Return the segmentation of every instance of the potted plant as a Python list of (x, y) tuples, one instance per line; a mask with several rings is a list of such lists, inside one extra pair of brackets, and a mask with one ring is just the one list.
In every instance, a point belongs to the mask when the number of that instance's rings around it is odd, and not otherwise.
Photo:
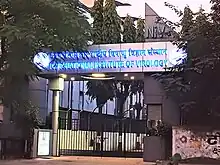
[(165, 138), (169, 131), (170, 127), (166, 124), (164, 123), (160, 120), (154, 121), (156, 120), (148, 120), (147, 129), (148, 127), (147, 135), (144, 139), (144, 161), (150, 161), (163, 160), (166, 158), (166, 154), (165, 150), (166, 146)]
[(163, 136), (167, 135), (167, 134), (169, 131), (170, 128), (172, 128), (160, 120), (148, 120), (148, 125), (147, 123), (148, 130), (147, 135), (150, 136)]

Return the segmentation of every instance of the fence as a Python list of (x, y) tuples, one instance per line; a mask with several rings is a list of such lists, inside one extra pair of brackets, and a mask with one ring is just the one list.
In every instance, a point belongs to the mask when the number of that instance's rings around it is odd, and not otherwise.
[[(59, 139), (59, 147), (60, 155), (82, 155), (109, 156), (138, 157), (142, 157), (143, 151), (143, 139), (145, 135), (145, 131), (139, 128), (145, 125), (146, 121), (133, 121), (129, 119), (125, 119), (121, 120), (117, 119), (111, 120), (106, 119), (103, 123), (99, 120), (94, 121), (94, 119), (92, 123), (85, 123), (89, 120), (72, 120), (71, 123), (66, 120), (60, 120)], [(139, 126), (135, 128), (131, 126), (134, 124), (139, 125), (135, 122), (140, 122)], [(71, 124), (71, 130), (69, 128)]]
[(11, 138), (0, 138), (0, 159), (13, 159), (24, 158), (26, 155), (26, 143), (27, 141), (23, 139)]

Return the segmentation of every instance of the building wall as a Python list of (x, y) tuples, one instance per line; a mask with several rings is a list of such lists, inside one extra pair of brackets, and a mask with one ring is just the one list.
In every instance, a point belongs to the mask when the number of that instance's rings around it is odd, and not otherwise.
[[(173, 102), (171, 98), (167, 97), (162, 85), (148, 74), (145, 74), (144, 81), (144, 96), (140, 96), (142, 100), (144, 97), (144, 104), (149, 105), (147, 106), (154, 105), (161, 105), (161, 117), (156, 117), (172, 125), (178, 125), (180, 122), (180, 113), (177, 105)], [(67, 108), (75, 109), (83, 111), (92, 111), (96, 108), (96, 104), (95, 100), (90, 100), (89, 96), (85, 94), (87, 90), (86, 87), (86, 82), (80, 81), (76, 81), (70, 82), (66, 81), (65, 84), (64, 91), (60, 93), (60, 106)], [(31, 96), (31, 100), (34, 100), (34, 103), (39, 106), (41, 115), (44, 120), (48, 114), (48, 113), (52, 111), (52, 91), (48, 91), (47, 86), (47, 81), (44, 79), (40, 79), (40, 81), (32, 83), (30, 89)], [(115, 114), (115, 101), (108, 101), (106, 105), (103, 108), (103, 113), (113, 115)], [(130, 98), (128, 98), (125, 104), (125, 110), (129, 109)], [(133, 95), (133, 103), (135, 103), (137, 97)], [(148, 114), (151, 116), (159, 115), (155, 110), (153, 115)]]
[[(85, 111), (92, 111), (96, 108), (96, 104), (95, 100), (91, 100), (85, 93), (87, 91), (86, 86), (86, 82), (82, 81), (65, 81), (64, 87), (64, 91), (60, 92), (60, 105), (61, 107), (74, 109)], [(52, 93), (53, 92), (48, 89), (48, 80), (41, 78), (39, 78), (39, 80), (34, 81), (29, 84), (29, 95), (30, 99), (34, 105), (38, 106), (38, 107), (40, 111), (40, 116), (44, 123), (46, 119), (47, 114), (48, 116), (51, 111), (52, 113)], [(108, 102), (103, 108), (103, 113), (106, 114), (114, 114), (114, 101), (108, 101)]]
[(44, 121), (45, 123), (45, 116), (47, 116), (48, 112), (48, 96), (47, 84), (48, 80), (42, 78), (38, 78), (38, 80), (32, 81), (29, 84), (29, 90), (28, 88), (29, 93), (30, 101), (39, 108), (39, 113), (43, 123)]
[[(157, 117), (162, 120), (172, 125), (178, 125), (180, 122), (180, 115), (178, 107), (171, 99), (167, 97), (163, 89), (162, 85), (153, 78), (147, 74), (146, 74), (144, 78), (144, 103), (147, 105), (161, 105), (162, 107), (161, 117)], [(89, 97), (85, 94), (86, 90), (86, 82), (80, 81), (73, 82), (65, 82), (65, 87), (64, 91), (60, 95), (60, 106), (67, 108), (77, 109), (87, 111), (93, 111), (96, 106), (95, 101), (91, 101)], [(44, 122), (48, 113), (52, 111), (52, 92), (47, 90), (47, 85), (48, 81), (45, 79), (39, 79), (39, 81), (31, 82), (28, 87), (26, 83), (24, 86), (24, 92), (29, 90), (29, 96), (33, 104), (39, 107), (41, 119), (42, 118)], [(12, 116), (10, 108), (4, 108), (3, 115), (3, 121), (0, 125), (0, 136), (7, 136), (5, 137), (12, 136), (16, 131), (16, 135), (19, 135), (18, 130), (12, 121)], [(103, 107), (103, 114), (109, 114), (114, 115), (115, 111), (115, 101), (110, 101)], [(129, 109), (130, 98), (128, 98), (125, 105), (125, 110)], [(150, 116), (158, 115), (158, 112), (155, 111)], [(136, 96), (132, 97), (135, 103)], [(73, 86), (72, 89), (72, 98), (71, 96), (71, 86)], [(25, 92), (26, 97), (28, 94)]]
[(145, 33), (146, 41), (147, 41), (151, 39), (160, 39), (158, 40), (165, 39), (172, 39), (172, 36), (166, 35), (173, 31), (170, 27), (166, 25), (165, 21), (162, 20), (158, 21), (158, 17), (159, 19), (160, 17), (146, 2), (145, 4)]
[(22, 132), (20, 128), (21, 127), (15, 126), (17, 125), (13, 122), (11, 114), (12, 113), (10, 108), (8, 108), (4, 107), (3, 114), (3, 120), (0, 124), (0, 139), (3, 138), (11, 138), (15, 137), (17, 138), (21, 137), (22, 139)]
[[(171, 98), (167, 97), (162, 85), (156, 80), (152, 77), (147, 74), (145, 74), (144, 81), (144, 103), (149, 106), (152, 105), (156, 105), (161, 106), (161, 116), (154, 116), (160, 114), (160, 113), (156, 112), (154, 113), (156, 114), (147, 114), (153, 117), (151, 118), (147, 118), (151, 120), (159, 119), (163, 121), (172, 125), (176, 125), (180, 124), (180, 112), (177, 105), (173, 102)], [(157, 110), (156, 108), (155, 111)]]
[(219, 130), (215, 130), (209, 129), (203, 127), (191, 128), (177, 127), (173, 127), (172, 132), (172, 155), (176, 154), (177, 153), (181, 155), (182, 159), (188, 159), (198, 157), (209, 158), (218, 160), (220, 157), (219, 152), (220, 154), (219, 145), (220, 147), (219, 136)]

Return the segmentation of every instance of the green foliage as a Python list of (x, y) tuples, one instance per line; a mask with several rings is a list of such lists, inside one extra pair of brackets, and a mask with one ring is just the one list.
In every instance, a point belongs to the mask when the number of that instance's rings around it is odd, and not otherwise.
[(173, 156), (172, 158), (171, 156), (171, 159), (168, 163), (167, 165), (177, 165), (181, 162), (182, 158), (180, 154), (179, 153), (175, 153)]
[(117, 102), (116, 106), (117, 105), (117, 113), (121, 118), (123, 115), (123, 113), (124, 107), (123, 107), (126, 100), (130, 93), (130, 81), (116, 81), (114, 82), (115, 96)]
[(175, 42), (179, 47), (185, 49), (188, 55), (187, 61), (182, 65), (174, 68), (168, 73), (160, 74), (159, 79), (164, 85), (166, 87), (167, 91), (179, 104), (182, 111), (184, 115), (183, 124), (190, 125), (214, 127), (219, 127), (218, 124), (220, 112), (218, 107), (219, 103), (220, 95), (220, 88), (219, 86), (220, 80), (218, 76), (220, 68), (220, 56), (219, 52), (220, 52), (219, 40), (220, 32), (218, 24), (213, 18), (217, 11), (212, 10), (212, 14), (210, 15), (204, 12), (204, 11), (201, 7), (197, 13), (193, 13), (187, 5), (184, 10), (182, 18), (180, 23), (181, 27), (181, 30)]
[(96, 100), (97, 106), (98, 107), (103, 107), (105, 103), (109, 100), (112, 100), (114, 97), (114, 92), (113, 81), (105, 80), (107, 81), (92, 80), (94, 81), (88, 81), (86, 85), (87, 85), (87, 90), (86, 95), (90, 96), (91, 100)]
[[(94, 30), (93, 40), (95, 44), (105, 43), (106, 44), (114, 44), (121, 43), (121, 20), (117, 13), (116, 9), (115, 0), (106, 0), (103, 10), (102, 7), (103, 1), (97, 0), (92, 10), (92, 16), (94, 20), (93, 25)], [(93, 81), (88, 81), (87, 86), (87, 90), (86, 94), (89, 95), (92, 100), (96, 100), (97, 107), (101, 107), (109, 100), (116, 98), (117, 102), (117, 111), (121, 116), (123, 112), (123, 106), (128, 96), (134, 94), (138, 92), (142, 92), (143, 88), (143, 81), (105, 81), (95, 80)], [(124, 37), (124, 42), (135, 42), (136, 38), (136, 31), (133, 20), (130, 16), (127, 16), (124, 23), (124, 29), (123, 33)], [(144, 32), (140, 32), (144, 30), (144, 26), (140, 22), (139, 29), (140, 33), (138, 37), (140, 38), (144, 38)], [(102, 41), (103, 38), (103, 43)]]
[(148, 124), (147, 122), (148, 128), (147, 135), (150, 136), (166, 136), (169, 132), (171, 129), (171, 127), (170, 126), (166, 124), (161, 121), (157, 120), (158, 121), (152, 120), (148, 120)]
[(32, 104), (33, 103), (27, 100), (23, 100), (19, 102), (15, 101), (11, 104), (11, 107), (13, 111), (13, 120), (17, 125), (18, 127), (23, 129), (24, 131), (28, 132), (30, 128), (38, 128), (41, 122), (41, 120), (39, 116), (39, 108)]
[(3, 104), (13, 109), (14, 114), (14, 118), (13, 120), (18, 127), (22, 129), (24, 137), (28, 139), (27, 147), (29, 155), (30, 154), (33, 141), (33, 129), (37, 127), (40, 121), (37, 114), (38, 110), (32, 103), (28, 101), (28, 90), (28, 83), (30, 79), (35, 77), (39, 70), (33, 65), (33, 58), (35, 54), (41, 51), (54, 51), (75, 50), (79, 51), (86, 50), (90, 35), (90, 26), (83, 12), (78, 5), (78, 1), (66, 0), (6, 0), (4, 1), (0, 1), (0, 35), (1, 45), (0, 68), (0, 80), (1, 84), (0, 93), (0, 98), (3, 98)]
[(94, 6), (93, 6), (91, 11), (91, 15), (94, 21), (93, 21), (91, 33), (92, 33), (93, 44), (99, 44), (103, 43), (103, 37), (102, 33), (103, 27), (103, 4), (104, 0), (98, 0), (94, 2)]
[(109, 44), (121, 43), (121, 20), (116, 10), (115, 0), (106, 0), (105, 2), (103, 14), (103, 33), (103, 37), (104, 43)]
[[(99, 0), (97, 1), (96, 1), (93, 8), (92, 9), (92, 14), (91, 14), (94, 20), (93, 24), (93, 28), (92, 37), (94, 44), (98, 44), (105, 43), (109, 44), (114, 43), (120, 43), (121, 41), (121, 22), (116, 10), (115, 0), (106, 0), (104, 8), (103, 7), (103, 0)], [(107, 101), (112, 99), (115, 96), (114, 93), (113, 81), (105, 81), (95, 80), (93, 81), (88, 81), (87, 84), (87, 90), (86, 94), (93, 100), (96, 100), (97, 106), (100, 110)]]
[(143, 81), (134, 81), (126, 80), (128, 81), (104, 80), (102, 81), (98, 80), (94, 80), (92, 81), (88, 81), (87, 84), (87, 90), (86, 95), (90, 96), (91, 100), (96, 100), (97, 106), (98, 107), (103, 107), (104, 104), (109, 100), (113, 100), (114, 97), (117, 101), (117, 113), (121, 115), (123, 115), (123, 107), (126, 100), (129, 96), (135, 94), (144, 92), (143, 91), (143, 85), (144, 85)]
[(193, 16), (194, 18), (193, 13), (189, 7), (190, 6), (186, 6), (184, 9), (183, 16), (181, 20), (180, 25), (182, 26), (180, 34), (181, 34), (181, 37), (184, 41), (184, 39), (188, 39), (186, 38), (190, 35), (193, 25), (194, 27)]
[(211, 15), (214, 22), (219, 24), (220, 22), (220, 1), (218, 0), (211, 0), (210, 2), (212, 5), (211, 9), (212, 11)]
[(145, 23), (143, 19), (139, 18), (137, 21), (137, 25), (136, 40), (138, 42), (145, 42)]
[(180, 10), (175, 6), (167, 2), (164, 2), (164, 5), (169, 8), (173, 11), (174, 11), (177, 16), (180, 17), (183, 15), (183, 12)]
[[(128, 80), (122, 80), (118, 81), (114, 81), (114, 85), (113, 83), (115, 96), (117, 103), (117, 114), (121, 117), (123, 117), (124, 104), (127, 98), (132, 95), (139, 93), (142, 93), (143, 91), (144, 86), (143, 81), (137, 80), (132, 80), (134, 81)], [(138, 107), (138, 103), (137, 103), (135, 107)]]
[(175, 153), (172, 158), (173, 162), (176, 163), (180, 162), (182, 159), (181, 155), (179, 153)]
[[(6, 91), (11, 88), (14, 88), (10, 85), (14, 85), (17, 80), (18, 84), (22, 78), (29, 78), (37, 73), (38, 71), (32, 63), (33, 56), (38, 52), (43, 50), (46, 51), (78, 50), (78, 51), (86, 49), (90, 34), (90, 26), (86, 19), (82, 10), (78, 6), (78, 1), (66, 0), (40, 0), (36, 1), (24, 0), (8, 0), (6, 1), (0, 1), (0, 23), (0, 33), (2, 54), (0, 57), (0, 79), (4, 80), (4, 86), (3, 90)], [(5, 104), (7, 99), (9, 103), (15, 98), (11, 97), (17, 93), (11, 92), (13, 93), (8, 93), (8, 98), (2, 95)], [(21, 87), (23, 84), (20, 84), (20, 89)], [(0, 92), (1, 94), (5, 92)]]
[(12, 121), (16, 124), (16, 125), (22, 132), (23, 137), (27, 140), (27, 148), (25, 157), (27, 158), (31, 158), (33, 144), (34, 128), (38, 128), (41, 122), (41, 120), (39, 117), (39, 108), (33, 105), (30, 101), (26, 100), (22, 100), (18, 101), (13, 101), (11, 104), (10, 108), (12, 109), (13, 115)]
[(136, 40), (136, 29), (134, 23), (134, 22), (131, 16), (127, 15), (124, 21), (123, 28), (123, 42), (128, 43), (134, 43)]

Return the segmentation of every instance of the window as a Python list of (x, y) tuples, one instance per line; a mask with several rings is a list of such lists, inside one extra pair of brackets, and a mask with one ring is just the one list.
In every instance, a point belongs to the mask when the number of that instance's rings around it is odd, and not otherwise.
[(158, 120), (162, 120), (162, 105), (160, 104), (148, 104), (147, 106), (148, 116), (148, 120), (156, 120), (154, 121)]

